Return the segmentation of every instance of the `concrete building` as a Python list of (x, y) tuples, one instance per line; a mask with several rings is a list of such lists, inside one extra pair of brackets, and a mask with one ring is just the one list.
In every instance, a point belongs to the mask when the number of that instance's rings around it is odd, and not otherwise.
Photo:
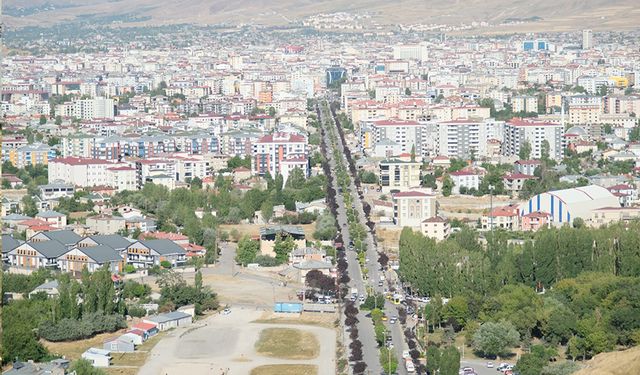
[(538, 98), (534, 96), (524, 95), (526, 96), (517, 96), (512, 99), (512, 109), (514, 113), (523, 112), (538, 112)]
[(104, 214), (99, 215), (86, 218), (86, 224), (90, 231), (100, 234), (114, 234), (125, 229), (126, 227), (126, 219), (119, 216), (115, 216)]
[(640, 217), (640, 207), (619, 207), (616, 206), (612, 207), (605, 207), (593, 210), (592, 211), (590, 220), (586, 223), (592, 227), (598, 227), (613, 224), (619, 222), (637, 221)]
[[(260, 138), (253, 144), (252, 159), (252, 172), (262, 176), (268, 173), (274, 178), (277, 174), (282, 174), (285, 181), (288, 177), (288, 173), (292, 170), (290, 163), (292, 163), (296, 166), (304, 166), (303, 172), (305, 176), (309, 176), (307, 141), (305, 136), (298, 134), (281, 132), (267, 135)], [(288, 165), (283, 167), (283, 162)]]
[(464, 187), (468, 192), (470, 189), (474, 189), (477, 191), (479, 187), (481, 179), (481, 175), (477, 172), (470, 170), (462, 170), (458, 171), (452, 172), (448, 175), (453, 179), (454, 185), (452, 192), (454, 194), (460, 194), (460, 189)]
[(442, 241), (446, 239), (449, 235), (451, 230), (449, 222), (447, 219), (440, 216), (434, 216), (434, 217), (424, 220), (421, 225), (421, 230), (422, 234), (437, 241)]
[(558, 160), (563, 157), (563, 144), (562, 142), (564, 130), (562, 124), (543, 122), (532, 120), (514, 119), (504, 124), (504, 133), (503, 154), (507, 156), (517, 156), (525, 142), (528, 142), (531, 147), (531, 157), (539, 159), (542, 154), (542, 145), (545, 140), (549, 143), (549, 156), (554, 159)]
[(394, 220), (395, 224), (401, 227), (411, 227), (420, 230), (423, 221), (436, 215), (436, 202), (435, 195), (425, 193), (417, 191), (408, 191), (392, 194), (392, 200), (394, 207)]
[(393, 190), (403, 191), (418, 187), (420, 186), (421, 164), (423, 163), (415, 161), (405, 161), (393, 158), (395, 159), (387, 159), (380, 161), (378, 166), (379, 172), (379, 182), (383, 192), (387, 193)]
[(582, 31), (582, 49), (588, 50), (589, 49), (593, 48), (593, 34), (592, 30), (588, 29), (586, 29)]
[(39, 143), (30, 144), (9, 150), (8, 155), (12, 165), (18, 168), (24, 168), (28, 166), (44, 165), (48, 165), (49, 161), (56, 157), (55, 149), (45, 144)]

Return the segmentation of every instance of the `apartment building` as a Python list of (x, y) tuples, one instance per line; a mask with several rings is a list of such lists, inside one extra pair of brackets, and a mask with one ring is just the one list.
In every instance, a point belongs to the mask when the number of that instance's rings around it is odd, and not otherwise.
[(434, 239), (437, 241), (443, 241), (450, 235), (451, 229), (449, 221), (447, 219), (440, 216), (434, 216), (423, 221), (421, 225), (421, 231), (424, 236)]
[(514, 113), (523, 112), (538, 112), (538, 98), (534, 96), (524, 95), (526, 96), (517, 96), (512, 98), (512, 109)]
[(383, 192), (387, 193), (393, 190), (403, 191), (418, 187), (420, 186), (421, 178), (421, 162), (413, 161), (405, 161), (393, 158), (395, 159), (386, 159), (379, 162), (378, 168), (379, 182)]
[(49, 181), (60, 181), (82, 187), (87, 187), (103, 185), (109, 186), (110, 180), (107, 179), (107, 169), (120, 166), (105, 160), (69, 157), (54, 159), (50, 161), (48, 169), (48, 175)]
[(562, 141), (564, 130), (562, 124), (543, 122), (534, 120), (514, 119), (504, 124), (504, 141), (502, 149), (505, 156), (517, 156), (525, 142), (529, 143), (531, 147), (531, 157), (539, 159), (542, 154), (542, 145), (545, 140), (549, 143), (549, 151), (550, 157), (557, 160), (562, 158), (563, 154), (563, 146)]
[(261, 137), (253, 146), (252, 159), (252, 172), (261, 175), (268, 173), (275, 177), (278, 174), (282, 174), (285, 180), (288, 178), (288, 173), (291, 169), (287, 167), (283, 167), (283, 162), (287, 161), (296, 163), (300, 166), (304, 166), (303, 172), (308, 177), (309, 171), (308, 163), (301, 161), (303, 159), (308, 161), (308, 155), (307, 138), (303, 135), (292, 133), (279, 132)]
[(33, 143), (9, 150), (8, 154), (9, 158), (8, 158), (12, 165), (18, 168), (25, 168), (26, 166), (47, 165), (51, 159), (55, 158), (56, 154), (55, 149), (45, 144), (39, 143)]
[(413, 150), (417, 156), (425, 156), (427, 151), (423, 139), (427, 134), (427, 129), (426, 124), (415, 121), (404, 121), (394, 119), (390, 120), (379, 120), (366, 123), (371, 132), (371, 146), (375, 146), (379, 142), (386, 140), (394, 142), (398, 144), (402, 153), (409, 153)]
[(395, 224), (401, 227), (411, 227), (421, 231), (423, 221), (436, 216), (436, 202), (435, 195), (425, 193), (417, 191), (406, 191), (392, 194), (392, 198), (394, 214), (394, 220)]
[(437, 122), (437, 126), (435, 144), (435, 153), (438, 155), (465, 159), (469, 159), (473, 156), (488, 156), (491, 152), (489, 145), (489, 140), (500, 138), (500, 127), (503, 123), (487, 120), (483, 121), (463, 120), (449, 121)]
[(105, 98), (96, 98), (92, 99), (84, 99), (78, 100), (73, 103), (73, 116), (84, 120), (101, 119), (112, 119), (115, 117), (114, 106), (114, 100)]

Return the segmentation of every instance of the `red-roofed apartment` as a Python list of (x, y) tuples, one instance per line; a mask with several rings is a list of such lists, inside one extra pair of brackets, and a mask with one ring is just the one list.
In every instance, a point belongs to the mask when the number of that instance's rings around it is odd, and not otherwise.
[(252, 171), (260, 175), (264, 175), (268, 172), (274, 177), (278, 174), (282, 174), (285, 182), (287, 180), (289, 172), (293, 169), (292, 164), (296, 167), (304, 168), (303, 171), (306, 177), (309, 175), (308, 161), (307, 137), (298, 134), (281, 132), (267, 135), (261, 138), (253, 144), (252, 159)]
[(484, 214), (481, 219), (481, 225), (483, 229), (489, 229), (492, 222), (494, 228), (500, 228), (512, 230), (517, 230), (520, 224), (519, 222), (518, 207), (517, 203), (507, 206), (494, 208), (492, 211)]

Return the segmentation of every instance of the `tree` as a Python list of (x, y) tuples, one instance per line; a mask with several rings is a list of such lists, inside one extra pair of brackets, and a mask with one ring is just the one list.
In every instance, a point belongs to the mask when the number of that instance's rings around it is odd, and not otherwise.
[(323, 241), (328, 240), (334, 239), (337, 233), (337, 226), (336, 221), (332, 213), (327, 209), (316, 221), (315, 231), (313, 235), (315, 239)]
[(443, 179), (442, 188), (442, 190), (443, 196), (447, 197), (451, 195), (454, 185), (453, 179), (448, 175), (445, 175)]
[(295, 189), (299, 189), (304, 188), (306, 178), (304, 172), (299, 168), (294, 168), (289, 174), (289, 175), (286, 182), (286, 187), (288, 188)]
[(285, 263), (288, 259), (289, 253), (297, 247), (291, 235), (286, 235), (283, 237), (279, 232), (276, 236), (274, 246), (274, 251), (276, 254), (276, 258), (280, 264)]
[(62, 125), (62, 117), (61, 115), (57, 115), (55, 118), (55, 125)]
[(530, 158), (532, 149), (531, 150), (531, 145), (528, 141), (524, 141), (521, 145), (520, 150), (518, 155), (519, 155), (520, 160), (527, 160)]
[(460, 354), (458, 350), (453, 346), (449, 346), (441, 350), (441, 354), (439, 364), (439, 375), (457, 375), (460, 368)]
[(195, 177), (190, 180), (191, 189), (194, 189), (192, 190), (202, 189), (202, 180), (198, 177)]
[(410, 96), (412, 94), (411, 89), (407, 87), (406, 89), (405, 87), (405, 95)]
[(47, 123), (47, 117), (44, 115), (40, 115), (39, 122), (40, 125), (43, 125)]
[(263, 220), (267, 223), (270, 221), (273, 216), (274, 212), (274, 208), (273, 203), (269, 200), (265, 200), (260, 207), (260, 209), (261, 215)]
[(510, 322), (504, 321), (500, 322), (487, 322), (481, 325), (476, 332), (473, 338), (473, 347), (480, 355), (487, 357), (496, 357), (496, 356), (508, 354), (508, 349), (517, 345), (520, 337), (516, 329)]
[(549, 161), (550, 157), (550, 145), (548, 141), (549, 140), (544, 139), (541, 144), (541, 160), (545, 161)]
[(106, 375), (106, 373), (101, 369), (94, 367), (91, 362), (82, 358), (75, 361), (71, 366), (70, 371), (74, 371), (78, 375)]
[(252, 240), (247, 236), (244, 236), (238, 243), (236, 256), (235, 259), (236, 262), (244, 266), (248, 264), (253, 262), (260, 249), (260, 245), (259, 242)]
[(276, 109), (273, 107), (269, 107), (268, 109), (268, 113), (270, 117), (275, 117), (276, 115)]
[(25, 195), (22, 199), (23, 208), (22, 211), (25, 215), (33, 217), (38, 213), (38, 210), (36, 205), (35, 202), (31, 196), (27, 195)]

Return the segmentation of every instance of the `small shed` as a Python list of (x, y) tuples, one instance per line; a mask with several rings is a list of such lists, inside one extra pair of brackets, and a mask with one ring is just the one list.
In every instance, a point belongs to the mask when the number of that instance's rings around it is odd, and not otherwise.
[(139, 330), (143, 332), (146, 336), (145, 340), (150, 337), (154, 336), (155, 335), (159, 332), (159, 330), (156, 323), (152, 322), (143, 322), (145, 321), (137, 323), (133, 327), (132, 325), (132, 330)]
[(135, 346), (134, 339), (125, 334), (118, 337), (113, 338), (105, 341), (102, 348), (111, 352), (124, 353), (132, 352), (135, 350)]
[(143, 320), (143, 322), (148, 323), (155, 324), (160, 331), (164, 331), (169, 329), (192, 324), (193, 318), (190, 314), (178, 311), (174, 311), (149, 317)]
[(109, 367), (111, 359), (110, 352), (109, 350), (101, 349), (91, 347), (81, 355), (82, 358), (87, 360), (95, 367)]
[(123, 334), (132, 338), (134, 342), (135, 345), (140, 345), (147, 340), (149, 336), (148, 335), (147, 333), (139, 329), (132, 329)]

